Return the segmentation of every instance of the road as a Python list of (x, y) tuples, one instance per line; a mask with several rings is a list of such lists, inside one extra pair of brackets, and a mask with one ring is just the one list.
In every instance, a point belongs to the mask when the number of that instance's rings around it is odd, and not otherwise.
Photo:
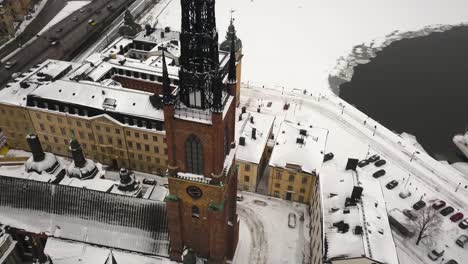
[(5, 45), (0, 51), (0, 59), (3, 58), (12, 52), (35, 36), (64, 8), (68, 1), (69, 0), (48, 0), (40, 12), (19, 36), (18, 36), (11, 42)]
[[(59, 23), (53, 26), (46, 32), (41, 35), (30, 40), (31, 43), (15, 54), (3, 59), (3, 61), (16, 61), (16, 64), (9, 70), (0, 65), (0, 87), (7, 83), (13, 73), (24, 71), (30, 68), (34, 65), (47, 59), (68, 60), (72, 57), (92, 40), (95, 40), (110, 23), (123, 12), (126, 6), (131, 4), (134, 0), (95, 0), (81, 10), (78, 10)], [(88, 21), (92, 19), (98, 23), (94, 26), (89, 25)], [(53, 46), (49, 43), (54, 40), (59, 40), (58, 45)], [(112, 8), (106, 8), (110, 4)], [(73, 21), (76, 16), (77, 20)]]

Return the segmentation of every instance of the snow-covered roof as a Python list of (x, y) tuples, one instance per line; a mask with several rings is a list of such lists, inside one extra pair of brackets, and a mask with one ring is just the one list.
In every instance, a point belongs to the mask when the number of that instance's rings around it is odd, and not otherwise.
[[(0, 166), (0, 176), (15, 178), (26, 179), (35, 181), (46, 182), (52, 182), (56, 180), (58, 175), (63, 169), (63, 164), (61, 158), (57, 159), (56, 156), (50, 153), (45, 153), (45, 162), (35, 164), (35, 166), (44, 166), (48, 168), (49, 163), (51, 162), (55, 163), (57, 161), (59, 162), (59, 166), (52, 172), (48, 173), (44, 171), (40, 174), (34, 171), (27, 172), (26, 168), (26, 163), (22, 165), (16, 166)], [(31, 157), (28, 159), (30, 160), (33, 158)]]
[[(25, 106), (27, 101), (27, 95), (42, 85), (50, 83), (44, 76), (48, 76), (53, 79), (54, 79), (70, 67), (74, 68), (79, 66), (76, 64), (68, 62), (52, 60), (46, 60), (46, 61), (32, 68), (27, 72), (14, 79), (14, 81), (9, 83), (2, 89), (0, 89), (0, 103), (21, 106)], [(27, 85), (22, 87), (22, 83)]]
[(83, 243), (63, 240), (55, 238), (49, 238), (44, 249), (45, 253), (50, 256), (54, 264), (74, 264), (78, 263), (85, 264), (106, 264), (106, 260), (108, 259), (109, 255), (113, 256), (117, 263), (134, 264), (166, 264), (175, 263), (166, 258), (146, 256), (139, 254), (120, 251), (102, 247), (98, 247)]
[(284, 121), (281, 125), (279, 131), (276, 135), (276, 139), (270, 159), (269, 166), (285, 168), (289, 165), (299, 166), (303, 172), (319, 174), (320, 169), (323, 162), (324, 151), (328, 135), (328, 131), (325, 129), (292, 123), (288, 121)]
[[(164, 116), (162, 110), (155, 109), (150, 101), (151, 93), (128, 89), (108, 87), (95, 84), (90, 84), (72, 81), (60, 80), (38, 87), (31, 95), (38, 97), (75, 104), (111, 112), (125, 113), (130, 115), (159, 120), (163, 120)], [(115, 99), (115, 109), (110, 109), (103, 106), (106, 99)]]
[[(259, 164), (260, 162), (269, 138), (275, 118), (274, 116), (262, 114), (260, 113), (247, 111), (244, 113), (239, 109), (237, 109), (236, 114), (236, 136), (235, 134), (237, 148), (236, 159), (248, 162)], [(241, 136), (244, 138), (245, 144), (240, 146), (239, 142)], [(255, 139), (251, 137), (254, 129), (256, 130)]]
[[(353, 171), (344, 172), (340, 174), (336, 172), (336, 168), (327, 173), (328, 169), (324, 168), (320, 176), (320, 187), (322, 195), (322, 207), (324, 239), (326, 239), (328, 248), (326, 258), (331, 259), (335, 258), (340, 259), (366, 257), (382, 263), (394, 264), (398, 264), (398, 259), (394, 242), (388, 219), (386, 205), (380, 184), (377, 180), (371, 177), (360, 177)], [(346, 200), (351, 197), (354, 186), (363, 188), (361, 199), (354, 205), (345, 206)], [(348, 232), (339, 232), (337, 227), (332, 225), (342, 221), (349, 226)], [(362, 228), (362, 234), (355, 234), (355, 227)]]

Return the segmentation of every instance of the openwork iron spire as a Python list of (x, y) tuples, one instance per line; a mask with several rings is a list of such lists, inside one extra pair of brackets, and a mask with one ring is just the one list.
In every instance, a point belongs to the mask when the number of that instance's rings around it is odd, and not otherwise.
[(181, 43), (181, 55), (180, 60), (181, 68), (179, 73), (180, 85), (180, 101), (189, 107), (203, 109), (210, 109), (214, 111), (222, 111), (221, 97), (222, 93), (222, 86), (219, 85), (219, 64), (218, 41), (218, 33), (216, 29), (215, 12), (215, 0), (181, 0), (182, 12), (182, 22), (180, 39)]

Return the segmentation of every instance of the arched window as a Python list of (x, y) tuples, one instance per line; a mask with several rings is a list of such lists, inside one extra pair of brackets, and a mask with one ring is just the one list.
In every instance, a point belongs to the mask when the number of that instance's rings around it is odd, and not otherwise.
[(203, 173), (203, 153), (202, 144), (198, 137), (194, 136), (196, 135), (192, 135), (187, 139), (186, 144), (186, 166), (187, 172), (202, 175)]
[(192, 217), (197, 218), (201, 217), (200, 216), (200, 211), (198, 207), (196, 206), (192, 206)]

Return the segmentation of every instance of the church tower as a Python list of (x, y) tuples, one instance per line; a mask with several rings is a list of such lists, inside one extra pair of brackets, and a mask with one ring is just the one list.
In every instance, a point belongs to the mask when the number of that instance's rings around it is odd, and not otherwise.
[(237, 246), (239, 225), (236, 208), (237, 171), (234, 164), (235, 142), (235, 96), (232, 92), (232, 81), (224, 85), (221, 79), (222, 73), (219, 66), (218, 35), (216, 28), (214, 0), (181, 0), (182, 13), (180, 70), (179, 75), (179, 87), (174, 89), (169, 86), (165, 56), (163, 52), (163, 98), (168, 158), (169, 195), (166, 199), (170, 241), (170, 259), (180, 261), (184, 249), (194, 250), (198, 257), (207, 259), (209, 263), (224, 263), (233, 257)]

